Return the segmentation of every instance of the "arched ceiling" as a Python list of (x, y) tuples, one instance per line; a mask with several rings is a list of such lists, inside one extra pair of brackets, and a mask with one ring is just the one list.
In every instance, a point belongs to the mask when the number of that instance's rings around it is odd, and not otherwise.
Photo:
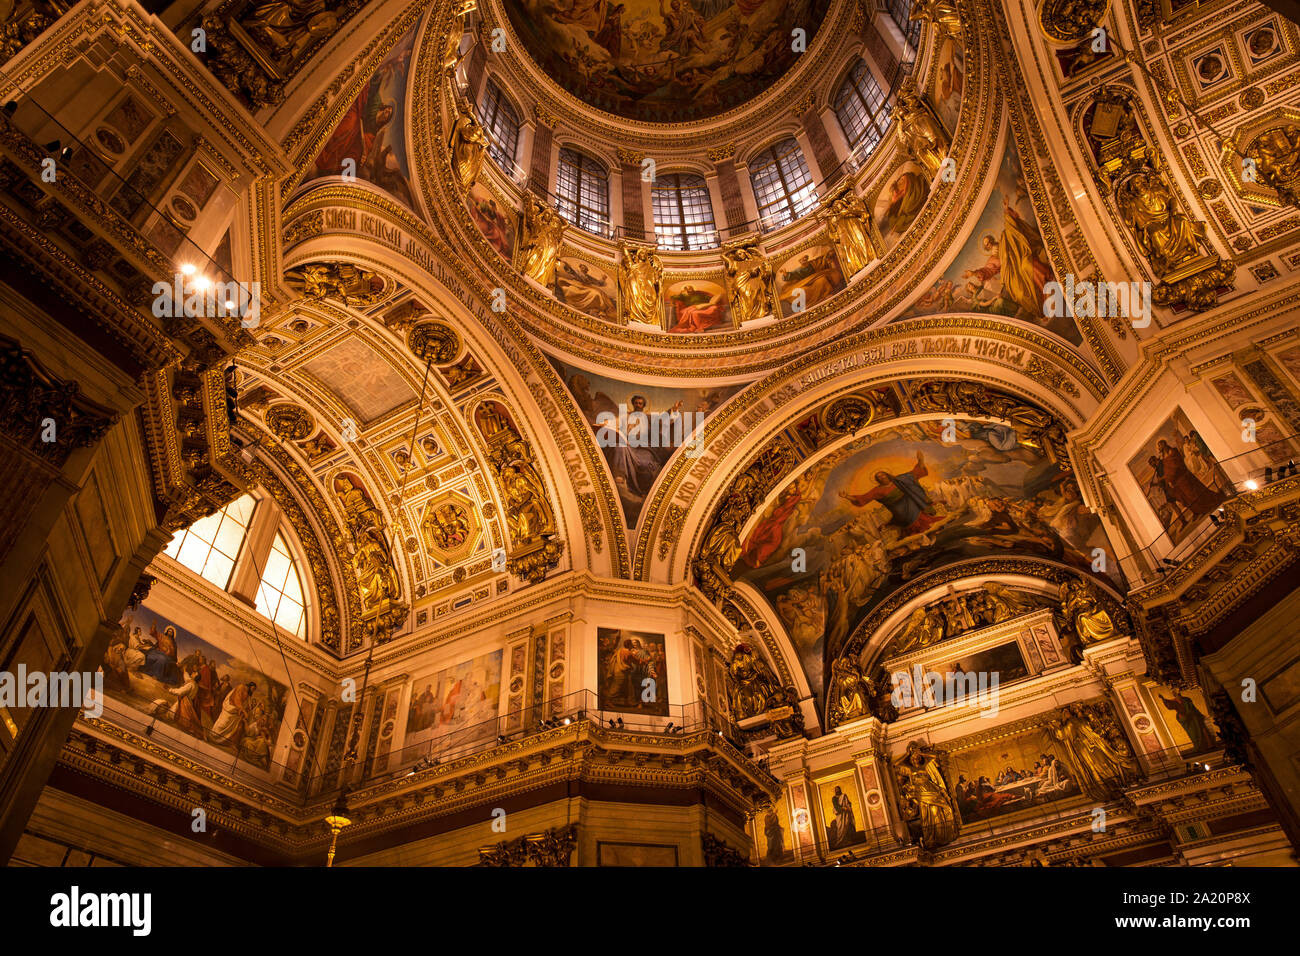
[(565, 90), (592, 106), (620, 117), (651, 122), (681, 123), (710, 117), (740, 107), (771, 88), (787, 73), (812, 41), (833, 0), (532, 0), (501, 0), (511, 24), (533, 62)]

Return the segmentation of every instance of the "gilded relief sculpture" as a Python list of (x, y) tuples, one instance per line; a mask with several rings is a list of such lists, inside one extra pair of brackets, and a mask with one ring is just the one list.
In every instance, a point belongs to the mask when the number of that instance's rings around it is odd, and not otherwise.
[(753, 721), (755, 726), (768, 726), (782, 739), (799, 735), (803, 728), (802, 713), (798, 705), (798, 695), (793, 687), (781, 687), (766, 662), (743, 640), (735, 646), (727, 668), (728, 701), (732, 718), (735, 722)]
[(1139, 769), (1127, 744), (1120, 739), (1120, 731), (1099, 706), (1090, 708), (1078, 703), (1067, 705), (1057, 717), (1048, 722), (1048, 733), (1062, 744), (1071, 762), (1078, 771), (1080, 788), (1092, 799), (1109, 800), (1119, 795), (1123, 787), (1139, 780)]
[(660, 322), (663, 269), (659, 258), (651, 248), (620, 243), (621, 262), (618, 280), (618, 290), (625, 322), (634, 321), (659, 326)]
[(1060, 589), (1060, 610), (1066, 624), (1084, 647), (1092, 646), (1110, 639), (1118, 633), (1108, 613), (1102, 608), (1094, 585), (1089, 582), (1072, 578), (1062, 583)]
[(554, 283), (556, 263), (567, 224), (555, 209), (548, 206), (533, 194), (526, 192), (523, 198), (523, 233), (518, 252), (520, 269), (525, 275), (549, 289)]
[(451, 136), (451, 160), (458, 185), (463, 193), (467, 193), (478, 180), (488, 143), (487, 136), (478, 121), (469, 102), (456, 95), (455, 100), (457, 113)]
[(1300, 126), (1286, 124), (1263, 133), (1255, 139), (1247, 151), (1247, 156), (1254, 160), (1257, 181), (1274, 190), (1281, 202), (1294, 207), (1300, 207)]
[(1135, 114), (1131, 96), (1117, 88), (1102, 87), (1095, 93), (1087, 136), (1098, 165), (1096, 179), (1103, 193), (1112, 196), (1120, 221), (1127, 227), (1141, 255), (1146, 259), (1158, 281), (1152, 293), (1152, 301), (1160, 305), (1183, 305), (1199, 312), (1214, 307), (1221, 292), (1230, 288), (1236, 265), (1223, 261), (1207, 242), (1205, 225), (1191, 217), (1171, 186), (1164, 159), (1147, 138)]
[(774, 312), (774, 296), (772, 291), (773, 269), (759, 248), (757, 240), (751, 239), (728, 245), (723, 248), (722, 253), (732, 311), (737, 321), (741, 323), (770, 315)]
[(489, 449), (489, 458), (496, 472), (505, 508), (506, 523), (511, 545), (506, 562), (506, 569), (533, 584), (543, 580), (548, 570), (558, 565), (565, 543), (559, 539), (555, 516), (544, 486), (531, 445), (522, 436), (501, 404), (489, 400), (479, 407), (474, 416), (480, 432)]
[(830, 194), (818, 215), (827, 224), (827, 229), (842, 263), (846, 277), (851, 277), (864, 268), (878, 255), (871, 236), (870, 215), (864, 200), (854, 192), (851, 182), (845, 181)]
[(945, 130), (927, 106), (922, 102), (913, 79), (909, 77), (898, 93), (893, 118), (899, 134), (899, 142), (904, 152), (925, 169), (928, 176), (933, 177), (938, 173), (948, 155), (949, 139)]
[(399, 603), (400, 583), (385, 533), (385, 523), (382, 515), (353, 476), (342, 474), (333, 479), (333, 489), (344, 511), (345, 520), (354, 542), (352, 562), (361, 594), (362, 626), (372, 640), (382, 642), (390, 638), (393, 632), (406, 618), (410, 608)]
[(960, 828), (956, 802), (950, 792), (941, 768), (939, 754), (912, 740), (905, 752), (894, 764), (899, 785), (899, 808), (913, 841), (926, 851), (933, 851), (951, 842), (958, 835)]
[(859, 667), (847, 658), (839, 658), (832, 665), (832, 672), (830, 702), (830, 726), (835, 727), (842, 723), (864, 716), (868, 713), (868, 703), (870, 692)]
[(1041, 29), (1048, 40), (1058, 47), (1073, 47), (1090, 38), (1107, 13), (1110, 0), (1038, 0), (1038, 17)]

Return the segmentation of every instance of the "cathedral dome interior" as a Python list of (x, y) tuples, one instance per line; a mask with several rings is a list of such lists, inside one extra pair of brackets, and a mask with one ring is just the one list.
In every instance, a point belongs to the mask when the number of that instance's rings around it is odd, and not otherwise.
[(4, 352), (0, 536), (0, 859), (12, 866), (408, 866), (1291, 867), (1300, 862), (1300, 587), (1300, 29), (1284, 3), (1223, 0), (248, 0), (17, 0), (0, 6), (0, 344)]

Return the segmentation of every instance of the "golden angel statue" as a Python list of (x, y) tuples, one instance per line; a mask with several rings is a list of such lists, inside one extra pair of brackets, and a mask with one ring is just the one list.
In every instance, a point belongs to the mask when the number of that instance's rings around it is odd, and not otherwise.
[(662, 276), (663, 272), (659, 257), (650, 248), (622, 243), (620, 247), (622, 258), (618, 281), (618, 288), (625, 320), (660, 325)]
[(722, 252), (731, 307), (737, 322), (743, 322), (769, 315), (774, 311), (772, 290), (773, 270), (754, 239), (724, 247)]
[(933, 177), (938, 173), (947, 155), (949, 140), (945, 130), (921, 100), (913, 80), (909, 78), (899, 91), (893, 118), (899, 131), (899, 141), (903, 149)]
[(525, 193), (523, 205), (523, 235), (519, 250), (519, 268), (527, 276), (549, 288), (554, 282), (556, 263), (567, 224), (556, 211), (548, 206), (531, 193)]
[(451, 160), (458, 184), (463, 192), (467, 192), (477, 182), (488, 141), (468, 102), (456, 97), (457, 116), (453, 126), (451, 138)]
[(870, 214), (863, 199), (852, 190), (850, 183), (844, 183), (828, 200), (818, 215), (827, 223), (828, 230), (842, 262), (846, 276), (853, 276), (875, 258), (876, 252), (870, 231)]

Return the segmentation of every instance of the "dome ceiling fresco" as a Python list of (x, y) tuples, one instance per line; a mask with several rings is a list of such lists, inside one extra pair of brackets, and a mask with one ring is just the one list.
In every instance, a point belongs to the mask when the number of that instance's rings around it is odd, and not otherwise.
[(654, 122), (679, 122), (709, 118), (738, 106), (770, 88), (792, 67), (800, 54), (794, 50), (793, 30), (803, 28), (809, 45), (830, 4), (828, 0), (540, 0), (504, 0), (512, 26), (537, 64), (564, 88), (588, 104), (626, 118)]

